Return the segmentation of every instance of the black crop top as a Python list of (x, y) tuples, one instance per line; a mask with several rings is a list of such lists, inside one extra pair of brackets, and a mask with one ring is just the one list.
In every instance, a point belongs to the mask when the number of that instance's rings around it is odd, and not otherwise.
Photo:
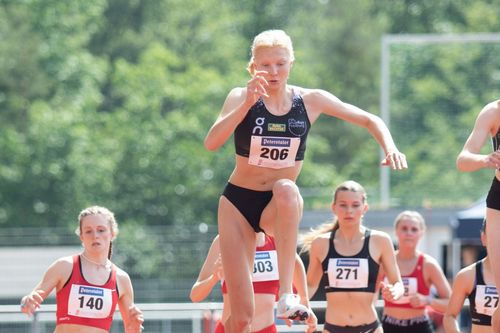
[(269, 112), (261, 98), (252, 106), (245, 117), (235, 130), (234, 135), (236, 154), (245, 157), (249, 157), (249, 164), (274, 168), (281, 168), (293, 166), (296, 161), (303, 160), (306, 147), (306, 140), (311, 125), (301, 96), (297, 94), (293, 93), (293, 97), (291, 109), (287, 114), (279, 116), (274, 115)]
[(373, 260), (369, 252), (369, 244), (371, 233), (371, 229), (366, 229), (364, 242), (361, 250), (358, 254), (351, 256), (344, 256), (339, 254), (336, 250), (334, 244), (334, 238), (336, 231), (332, 231), (330, 236), (328, 253), (322, 264), (325, 280), (325, 292), (347, 292), (351, 291), (358, 292), (375, 292), (375, 286), (379, 269), (379, 264)]
[(495, 136), (492, 137), (493, 150), (495, 151), (499, 149), (500, 147), (500, 129), (499, 129)]
[(476, 262), (475, 267), (475, 280), (474, 287), (468, 297), (470, 305), (469, 307), (472, 323), (476, 325), (487, 326), (491, 326), (491, 316), (493, 312), (498, 304), (498, 296), (497, 289), (492, 285), (486, 285), (484, 280), (482, 268), (483, 268), (483, 260), (481, 260)]

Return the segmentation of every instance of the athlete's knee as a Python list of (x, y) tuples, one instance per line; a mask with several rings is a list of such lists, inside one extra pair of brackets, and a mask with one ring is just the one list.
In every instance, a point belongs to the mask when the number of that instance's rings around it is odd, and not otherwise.
[(281, 204), (292, 205), (296, 206), (301, 204), (302, 199), (298, 187), (295, 183), (287, 179), (283, 179), (276, 182), (273, 188), (273, 196), (279, 205)]
[(244, 332), (250, 325), (252, 320), (253, 314), (252, 310), (246, 311), (244, 310), (246, 309), (239, 309), (238, 311), (234, 311), (234, 313), (231, 313), (231, 322), (233, 326), (236, 330), (238, 332)]

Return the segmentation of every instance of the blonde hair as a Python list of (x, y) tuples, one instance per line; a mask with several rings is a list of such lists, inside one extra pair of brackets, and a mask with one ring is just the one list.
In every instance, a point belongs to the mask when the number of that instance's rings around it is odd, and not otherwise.
[[(316, 228), (312, 228), (306, 235), (302, 235), (301, 239), (302, 247), (300, 252), (303, 253), (308, 252), (310, 249), (313, 241), (319, 236), (326, 233), (336, 231), (339, 227), (337, 216), (333, 221), (326, 222), (322, 224)], [(362, 185), (352, 180), (349, 180), (344, 182), (337, 186), (334, 193), (333, 200), (333, 204), (335, 204), (337, 199), (338, 193), (348, 191), (357, 193), (361, 193), (363, 203), (367, 203), (367, 195), (365, 190)]]
[(251, 57), (249, 62), (247, 66), (247, 70), (252, 76), (254, 73), (253, 65), (254, 63), (256, 50), (263, 47), (281, 47), (287, 50), (290, 57), (290, 61), (294, 61), (294, 52), (292, 42), (290, 36), (286, 34), (283, 30), (267, 30), (262, 32), (255, 36), (251, 48)]
[(421, 230), (425, 231), (426, 227), (425, 219), (423, 217), (420, 213), (416, 211), (406, 210), (402, 212), (395, 218), (394, 227), (396, 229), (401, 221), (405, 219), (408, 219), (417, 222), (420, 226)]
[[(119, 232), (118, 225), (114, 216), (114, 213), (108, 209), (104, 207), (98, 206), (91, 206), (84, 209), (79, 213), (78, 218), (78, 223), (79, 225), (75, 231), (75, 232), (79, 237), (81, 234), (81, 226), (83, 218), (88, 217), (86, 216), (103, 215), (106, 220), (109, 224), (109, 226), (113, 235), (113, 239), (117, 236)], [(111, 240), (108, 254), (108, 258), (111, 259), (112, 253), (112, 242)]]

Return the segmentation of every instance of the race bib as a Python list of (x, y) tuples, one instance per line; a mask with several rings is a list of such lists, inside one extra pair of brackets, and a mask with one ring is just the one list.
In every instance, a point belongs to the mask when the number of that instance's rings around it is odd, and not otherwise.
[(329, 259), (328, 268), (328, 278), (330, 287), (343, 288), (366, 288), (368, 285), (368, 259), (364, 258), (334, 258)]
[(105, 318), (110, 315), (112, 303), (112, 290), (105, 288), (91, 286), (77, 285), (76, 284), (71, 287), (68, 303), (68, 314), (79, 317), (88, 318)]
[(277, 254), (276, 250), (272, 250), (268, 251), (257, 251), (255, 255), (254, 263), (253, 278), (253, 282), (270, 281), (279, 280)]
[(397, 300), (392, 301), (392, 303), (399, 304), (406, 304), (410, 303), (410, 297), (415, 296), (417, 293), (418, 287), (418, 283), (416, 278), (414, 277), (402, 277), (402, 280), (404, 288), (404, 293), (402, 297)]
[(486, 315), (491, 316), (498, 305), (499, 300), (497, 290), (494, 286), (488, 285), (476, 285), (476, 296), (475, 298), (476, 312), (482, 314)]
[(248, 163), (252, 165), (277, 169), (295, 166), (295, 159), (300, 143), (300, 138), (277, 137), (263, 136), (254, 136), (251, 137), (249, 158)]

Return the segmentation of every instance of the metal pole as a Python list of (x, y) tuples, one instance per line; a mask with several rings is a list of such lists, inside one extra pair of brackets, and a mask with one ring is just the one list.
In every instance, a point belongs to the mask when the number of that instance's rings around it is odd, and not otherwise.
[[(380, 101), (381, 117), (389, 128), (390, 124), (390, 44), (432, 44), (455, 43), (475, 43), (479, 42), (486, 43), (496, 43), (500, 42), (500, 33), (466, 33), (464, 34), (405, 34), (383, 35), (381, 49), (381, 94)], [(380, 167), (380, 200), (382, 208), (390, 208), (390, 170), (386, 167)], [(385, 157), (382, 151), (381, 156), (382, 160)]]
[[(390, 99), (390, 49), (389, 51), (390, 43), (387, 36), (382, 36), (381, 63), (381, 96), (380, 101), (381, 117), (390, 129), (390, 107), (389, 103)], [(381, 207), (385, 209), (390, 207), (390, 171), (388, 167), (380, 166), (380, 201)], [(385, 152), (380, 148), (380, 154), (381, 160), (385, 158)]]

